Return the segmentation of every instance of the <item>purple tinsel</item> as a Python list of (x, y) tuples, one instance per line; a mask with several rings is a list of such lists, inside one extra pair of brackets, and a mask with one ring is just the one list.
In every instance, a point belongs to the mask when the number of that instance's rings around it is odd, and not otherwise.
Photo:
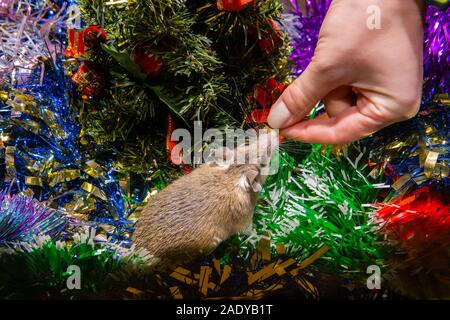
[(27, 241), (32, 240), (35, 235), (49, 235), (53, 237), (57, 235), (65, 228), (67, 220), (65, 215), (60, 212), (44, 206), (36, 200), (30, 197), (19, 195), (8, 195), (4, 193), (0, 193), (0, 243), (18, 241)]
[(320, 28), (332, 0), (306, 0), (305, 14), (303, 13), (298, 5), (296, 0), (289, 0), (293, 8), (291, 14), (295, 16), (294, 25), (296, 35), (290, 35), (293, 37), (292, 42), (293, 49), (291, 57), (295, 63), (295, 68), (294, 75), (297, 76), (303, 72), (312, 60), (318, 39)]
[[(424, 103), (429, 103), (432, 99), (435, 93), (449, 93), (450, 77), (449, 68), (450, 60), (448, 46), (450, 35), (450, 9), (445, 11), (436, 9), (430, 6), (427, 10), (425, 24), (424, 59), (424, 66), (426, 82), (424, 86)], [(294, 75), (298, 76), (304, 71), (311, 61), (318, 39), (320, 28), (332, 0), (306, 0), (306, 9), (304, 14), (300, 9), (296, 0), (290, 0), (292, 8), (290, 15), (295, 17), (290, 19), (294, 21), (293, 29), (296, 31), (291, 33), (293, 50), (291, 58), (295, 61), (295, 70)]]
[(425, 77), (426, 81), (424, 87), (424, 98), (425, 102), (430, 102), (432, 99), (435, 93), (449, 93), (450, 85), (450, 74), (449, 72), (450, 58), (448, 45), (450, 40), (450, 9), (440, 11), (430, 6), (427, 11), (426, 17), (425, 28), (424, 64)]

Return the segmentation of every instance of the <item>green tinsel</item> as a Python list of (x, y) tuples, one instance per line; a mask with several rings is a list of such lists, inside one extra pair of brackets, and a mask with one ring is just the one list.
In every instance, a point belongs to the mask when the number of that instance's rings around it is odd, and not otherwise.
[(325, 245), (331, 248), (314, 264), (314, 268), (326, 272), (365, 272), (368, 265), (376, 264), (383, 268), (383, 246), (374, 226), (369, 223), (370, 217), (366, 212), (370, 211), (370, 204), (376, 200), (377, 191), (369, 180), (367, 167), (361, 159), (362, 153), (350, 156), (346, 154), (349, 149), (344, 149), (344, 155), (337, 157), (333, 154), (331, 148), (324, 149), (320, 146), (314, 146), (312, 152), (300, 163), (286, 152), (282, 151), (280, 157), (280, 171), (270, 178), (261, 194), (261, 200), (255, 212), (255, 234), (243, 242), (243, 246), (249, 246), (262, 236), (268, 236), (273, 246), (280, 244), (288, 245), (291, 254), (302, 261)]
[[(118, 290), (124, 290), (124, 279), (129, 278), (135, 268), (142, 266), (143, 260), (138, 254), (132, 253), (121, 255), (120, 250), (100, 247), (92, 242), (92, 238), (83, 236), (72, 244), (61, 242), (55, 242), (48, 237), (36, 237), (35, 242), (19, 243), (10, 248), (0, 248), (0, 298), (5, 299), (24, 299), (35, 298), (39, 299), (54, 298), (72, 299), (77, 298), (94, 298), (97, 294), (100, 299), (118, 297)], [(78, 266), (81, 271), (81, 278), (82, 290), (68, 290), (66, 282), (70, 275), (67, 268), (74, 265)]]

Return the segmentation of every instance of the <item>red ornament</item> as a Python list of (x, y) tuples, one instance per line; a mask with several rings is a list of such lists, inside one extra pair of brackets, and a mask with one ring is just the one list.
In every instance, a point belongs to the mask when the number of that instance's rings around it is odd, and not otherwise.
[(72, 81), (78, 85), (78, 89), (85, 95), (89, 97), (93, 96), (97, 96), (105, 86), (105, 82), (103, 74), (97, 69), (87, 62), (86, 62), (81, 65), (77, 71), (72, 77)]
[(99, 44), (106, 42), (106, 40), (107, 36), (105, 31), (101, 28), (97, 26), (93, 25), (91, 25), (84, 29), (83, 34), (84, 44), (86, 49), (88, 50), (92, 49), (97, 48), (101, 45)]
[(81, 31), (74, 29), (69, 29), (68, 34), (68, 46), (66, 49), (65, 56), (71, 58), (77, 58), (84, 54), (85, 50), (82, 31)]
[(163, 65), (163, 61), (158, 55), (153, 52), (151, 48), (146, 46), (136, 45), (133, 49), (131, 55), (132, 60), (135, 62), (146, 75), (152, 78), (156, 78), (160, 75)]
[(268, 32), (267, 36), (259, 40), (258, 42), (261, 50), (264, 55), (268, 55), (272, 53), (276, 47), (281, 45), (283, 36), (283, 33), (276, 23), (273, 20), (269, 19), (268, 24), (272, 27), (270, 31)]
[(220, 10), (227, 11), (240, 11), (244, 9), (246, 7), (254, 3), (254, 0), (216, 0), (216, 4), (218, 9)]
[(105, 42), (106, 40), (106, 32), (101, 28), (97, 26), (88, 26), (83, 30), (69, 29), (68, 34), (68, 46), (65, 53), (66, 57), (74, 58), (78, 58), (82, 56), (86, 51), (99, 47), (100, 43)]

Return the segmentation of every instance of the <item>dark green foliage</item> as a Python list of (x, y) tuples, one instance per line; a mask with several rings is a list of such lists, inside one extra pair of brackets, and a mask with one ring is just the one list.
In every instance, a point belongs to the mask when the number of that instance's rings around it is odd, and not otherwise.
[[(149, 176), (156, 170), (173, 171), (168, 164), (165, 143), (168, 113), (174, 115), (178, 126), (191, 127), (194, 120), (202, 120), (204, 128), (241, 127), (246, 114), (254, 107), (249, 98), (257, 85), (272, 77), (283, 83), (289, 73), (287, 66), (288, 47), (286, 35), (275, 30), (271, 21), (280, 17), (282, 7), (276, 0), (261, 0), (240, 12), (219, 11), (213, 1), (139, 0), (119, 5), (106, 5), (106, 0), (80, 0), (83, 16), (87, 24), (101, 26), (107, 33), (107, 44), (84, 57), (92, 62), (103, 71), (106, 89), (98, 96), (84, 103), (82, 122), (86, 133), (105, 149), (115, 151), (118, 166), (125, 171), (139, 172)], [(147, 48), (162, 59), (163, 65), (160, 76), (155, 77), (145, 77), (130, 57), (135, 46)], [(260, 46), (260, 39), (266, 39), (272, 49), (265, 53)]]
[[(87, 242), (75, 243), (68, 247), (65, 243), (58, 244), (48, 239), (40, 246), (23, 250), (13, 250), (9, 253), (0, 253), (0, 299), (23, 299), (36, 298), (40, 299), (57, 298), (71, 299), (76, 298), (94, 298), (97, 294), (99, 298), (110, 298), (119, 293), (118, 290), (125, 290), (123, 280), (128, 278), (133, 273), (133, 269), (142, 265), (142, 260), (136, 256), (123, 257), (119, 259), (116, 251), (95, 246)], [(66, 282), (69, 277), (68, 266), (77, 265), (81, 271), (81, 280), (82, 290), (68, 290)]]

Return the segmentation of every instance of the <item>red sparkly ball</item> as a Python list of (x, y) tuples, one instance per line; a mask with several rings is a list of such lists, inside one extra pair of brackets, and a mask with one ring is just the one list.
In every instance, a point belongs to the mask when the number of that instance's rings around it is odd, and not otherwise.
[(86, 62), (81, 65), (77, 71), (72, 77), (73, 82), (78, 85), (78, 89), (85, 95), (89, 97), (96, 96), (101, 92), (105, 85), (105, 80), (103, 74), (89, 63)]
[(163, 61), (158, 55), (154, 53), (150, 47), (146, 46), (136, 45), (133, 49), (131, 55), (132, 59), (148, 77), (155, 78), (159, 76), (161, 72), (163, 65)]

